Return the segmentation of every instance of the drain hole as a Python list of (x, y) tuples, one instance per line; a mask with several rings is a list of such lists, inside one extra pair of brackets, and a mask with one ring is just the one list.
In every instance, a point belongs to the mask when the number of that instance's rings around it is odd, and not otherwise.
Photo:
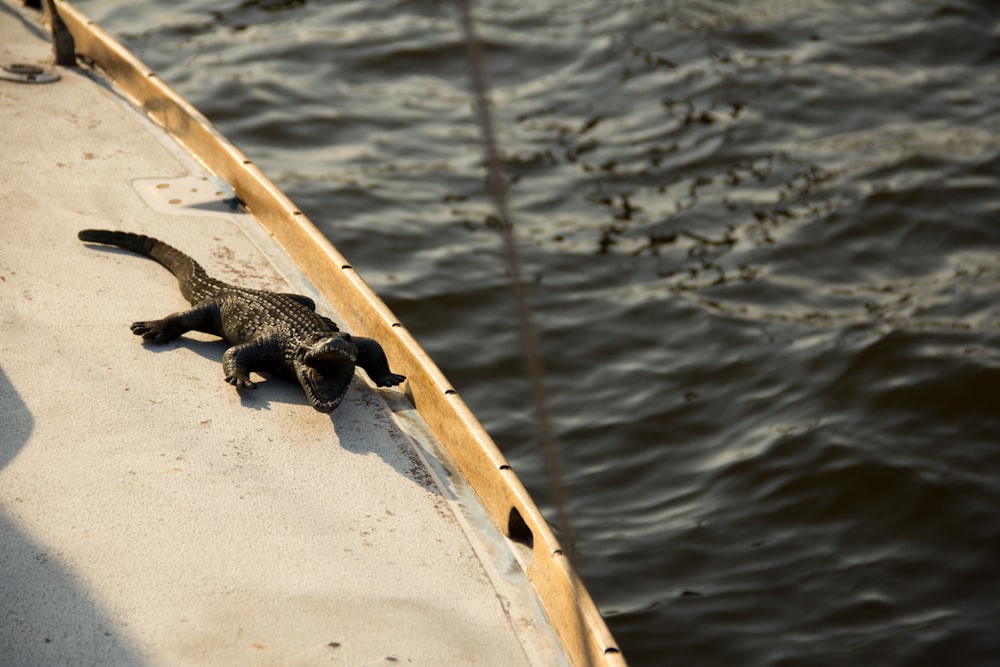
[(32, 64), (16, 63), (0, 65), (0, 79), (29, 84), (40, 83), (47, 83), (59, 80), (59, 75), (40, 66)]
[(36, 65), (15, 63), (14, 64), (6, 65), (2, 68), (11, 73), (16, 74), (36, 76), (45, 72), (42, 68)]
[(516, 507), (512, 507), (509, 514), (507, 532), (507, 537), (513, 541), (522, 544), (530, 549), (533, 548), (533, 534)]

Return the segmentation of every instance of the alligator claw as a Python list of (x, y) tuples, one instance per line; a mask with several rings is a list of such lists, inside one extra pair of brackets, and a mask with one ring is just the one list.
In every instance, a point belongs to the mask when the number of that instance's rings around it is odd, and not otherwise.
[(398, 385), (404, 381), (406, 377), (402, 375), (393, 373), (389, 373), (379, 378), (376, 382), (377, 386), (385, 387)]
[(234, 386), (238, 389), (256, 389), (256, 384), (249, 379), (249, 377), (243, 374), (234, 374), (226, 377), (225, 380)]
[(133, 323), (130, 327), (133, 334), (140, 336), (146, 341), (158, 343), (164, 343), (169, 341), (176, 337), (176, 334), (162, 321), (145, 321)]

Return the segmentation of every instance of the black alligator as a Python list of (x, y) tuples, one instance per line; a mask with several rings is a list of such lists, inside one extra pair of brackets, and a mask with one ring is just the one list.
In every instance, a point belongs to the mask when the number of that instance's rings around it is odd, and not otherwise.
[(155, 238), (126, 232), (99, 230), (83, 230), (77, 236), (83, 241), (120, 247), (152, 258), (171, 271), (178, 280), (181, 292), (194, 308), (157, 320), (134, 322), (131, 331), (152, 343), (164, 343), (193, 330), (221, 336), (231, 345), (222, 356), (226, 381), (240, 389), (256, 388), (248, 375), (252, 372), (270, 372), (297, 378), (315, 410), (328, 414), (340, 404), (351, 382), (356, 366), (360, 366), (378, 386), (394, 386), (406, 378), (390, 371), (384, 351), (377, 341), (340, 332), (334, 321), (315, 313), (315, 303), (306, 296), (250, 289), (231, 285), (210, 277), (191, 257)]

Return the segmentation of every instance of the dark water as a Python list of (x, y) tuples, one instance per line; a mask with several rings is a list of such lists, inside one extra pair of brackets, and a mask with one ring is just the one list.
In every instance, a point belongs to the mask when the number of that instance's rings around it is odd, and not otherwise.
[[(631, 664), (639, 665), (1000, 665), (1000, 6), (987, 0), (482, 0), (476, 10), (486, 43), (511, 194), (530, 275), (587, 582)], [(78, 2), (201, 109), (269, 174), (357, 266), (451, 378), (544, 506), (547, 494), (518, 360), (518, 339), (500, 243), (483, 190), (477, 130), (471, 118), (464, 55), (453, 4), (440, 0), (157, 2)]]

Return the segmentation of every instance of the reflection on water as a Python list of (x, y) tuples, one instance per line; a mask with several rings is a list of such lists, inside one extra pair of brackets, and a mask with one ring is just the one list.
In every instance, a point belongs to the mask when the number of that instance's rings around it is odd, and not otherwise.
[[(713, 0), (487, 1), (477, 8), (494, 84), (503, 153), (534, 291), (583, 560), (585, 578), (632, 664), (921, 664), (988, 664), (1000, 654), (1000, 579), (993, 574), (1000, 535), (1000, 408), (998, 175), (1000, 171), (1000, 12), (985, 2)], [(547, 498), (517, 358), (517, 337), (500, 245), (483, 185), (476, 131), (466, 94), (465, 61), (454, 9), (440, 1), (174, 3), (85, 1), (79, 3), (197, 105), (278, 182), (367, 277), (460, 389), (538, 498)]]

